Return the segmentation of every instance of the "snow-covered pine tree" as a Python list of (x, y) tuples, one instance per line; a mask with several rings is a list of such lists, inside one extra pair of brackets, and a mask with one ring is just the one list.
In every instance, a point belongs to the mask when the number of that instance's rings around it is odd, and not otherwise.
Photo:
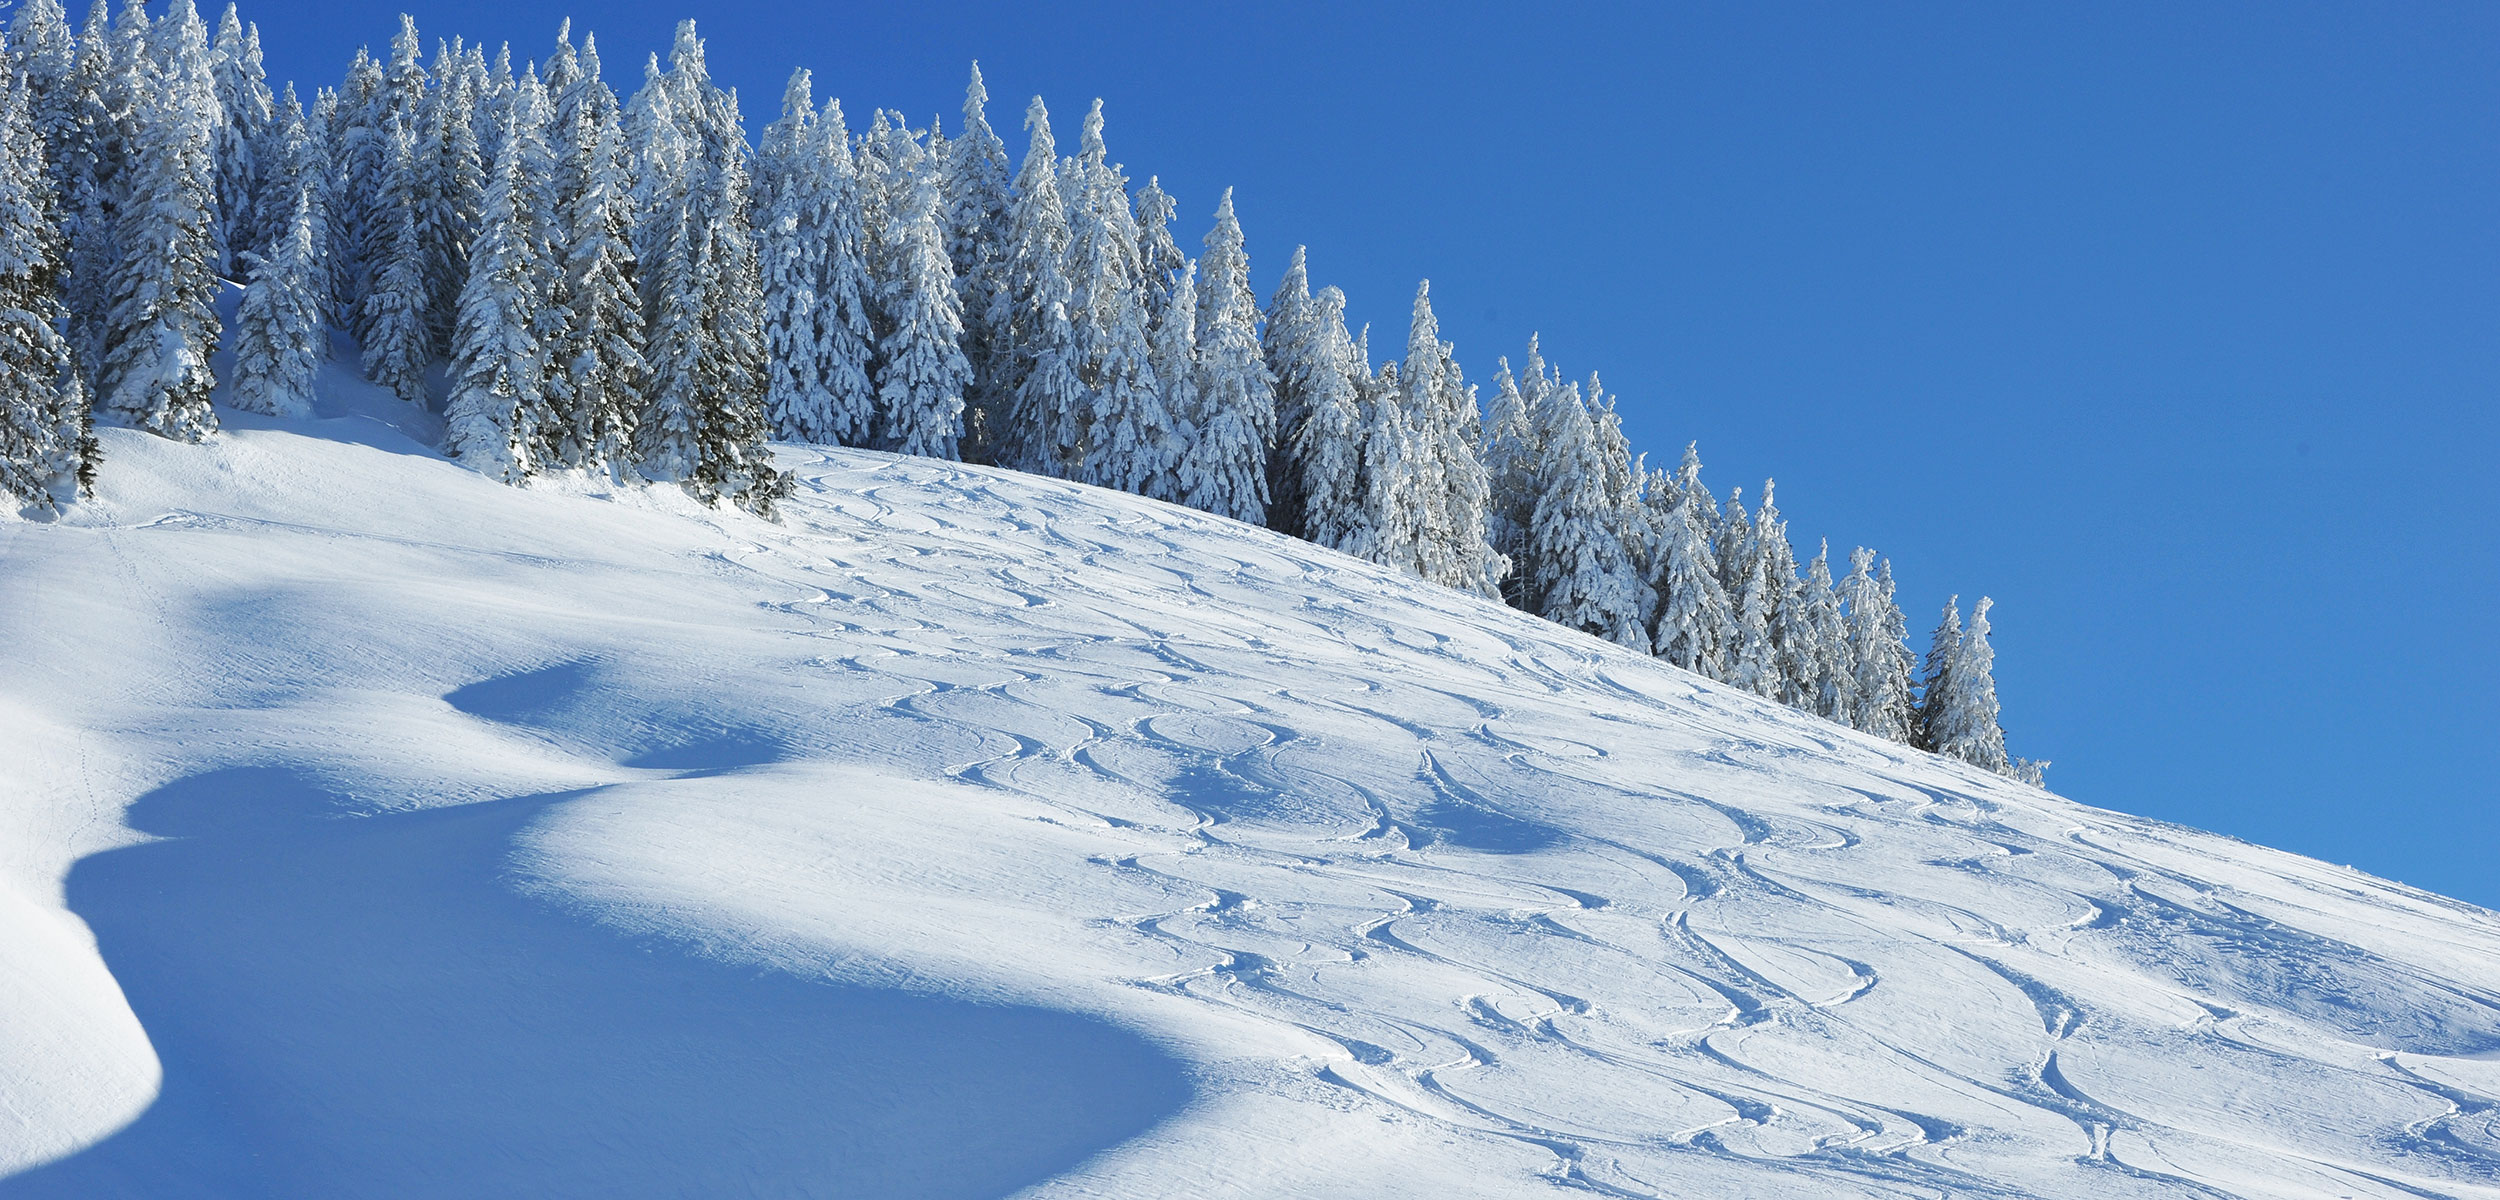
[(1309, 418), (1317, 336), (1307, 273), (1306, 248), (1297, 245), (1269, 304), (1261, 331), (1261, 350), (1271, 378), (1276, 410), (1276, 438), (1269, 462), (1270, 527), (1292, 536), (1306, 536), (1307, 503), (1299, 491), (1302, 471), (1296, 456), (1303, 428)]
[(1983, 596), (1974, 606), (1968, 630), (1957, 639), (1948, 676), (1947, 695), (1926, 732), (1935, 752), (1954, 757), (1989, 771), (2038, 785), (2046, 764), (2008, 761), (2000, 719), (2000, 709), (1993, 679), (1993, 650), (1989, 640), (1991, 599)]
[(486, 166), (475, 121), (486, 87), (486, 68), (475, 52), (438, 47), (436, 81), (421, 106), (415, 189), (427, 292), (426, 310), (432, 347), (438, 352), (449, 347), (469, 266), (469, 250), (483, 217)]
[[(1171, 502), (1185, 502), (1181, 474), (1187, 426), (1200, 407), (1193, 367), (1197, 333), (1195, 295), (1174, 297), (1165, 307), (1162, 321), (1149, 335), (1148, 378), (1163, 382), (1160, 387), (1133, 387), (1097, 394), (1079, 478), (1089, 482)], [(1184, 269), (1194, 281), (1193, 263)]]
[(1131, 465), (1118, 462), (1116, 453), (1096, 449), (1103, 442), (1129, 437), (1114, 427), (1125, 424), (1169, 429), (1178, 424), (1175, 414), (1160, 410), (1164, 391), (1153, 370), (1143, 282), (1137, 259), (1137, 230), (1123, 175), (1108, 159), (1103, 136), (1103, 108), (1097, 99), (1083, 122), (1079, 155), (1070, 174), (1080, 190), (1070, 197), (1069, 276), (1072, 294), (1072, 323), (1087, 402), (1084, 431), (1077, 443), (1077, 480), (1117, 488), (1132, 476)]
[(1915, 718), (1911, 655), (1906, 643), (1906, 623), (1897, 604), (1888, 559), (1878, 566), (1873, 551), (1861, 548), (1853, 552), (1851, 574), (1839, 587), (1848, 607), (1850, 654), (1853, 669), (1849, 713), (1854, 728), (1894, 741), (1909, 742)]
[(299, 183), (298, 199), (291, 216), (266, 251), (242, 251), (250, 277), (238, 307), (232, 401), (236, 408), (279, 416), (309, 416), (316, 374), (327, 349), (328, 276), (318, 250), (316, 187), (311, 180)]
[(789, 489), (789, 478), (770, 465), (764, 399), (763, 298), (752, 232), (750, 179), (735, 97), (711, 84), (692, 21), (680, 23), (669, 73), (655, 79), (667, 102), (653, 111), (669, 120), (676, 143), (688, 152), (682, 164), (662, 163), (680, 175), (650, 192), (668, 220), (670, 237), (647, 273), (652, 276), (647, 358), (652, 372), (650, 401), (635, 430), (637, 469), (646, 479), (676, 482), (706, 504), (725, 499), (765, 516)]
[(0, 43), (0, 493), (45, 512), (58, 508), (58, 490), (91, 486), (97, 454), (90, 431), (88, 397), (62, 329), (67, 317), (57, 292), (68, 254), (55, 213), (43, 142), (30, 113), (28, 79), (7, 67), (8, 47)]
[(1138, 235), (1136, 258), (1145, 296), (1145, 307), (1150, 327), (1160, 322), (1164, 307), (1170, 303), (1182, 283), (1181, 276), (1189, 261), (1173, 238), (1170, 227), (1177, 214), (1177, 202), (1160, 187), (1159, 177), (1150, 176), (1148, 184), (1135, 195), (1134, 208)]
[(1308, 366), (1297, 366), (1294, 373), (1303, 385), (1303, 417), (1293, 431), (1290, 449), (1284, 456), (1293, 466), (1296, 478), (1292, 493), (1302, 510), (1293, 522), (1300, 536), (1322, 546), (1356, 553), (1373, 539), (1367, 512), (1363, 460), (1363, 393), (1370, 374), (1345, 326), (1345, 294), (1331, 285), (1313, 295), (1307, 317), (1307, 351), (1295, 356)]
[(541, 385), (541, 348), (534, 329), (538, 298), (544, 289), (545, 248), (538, 240), (529, 209), (522, 113), (509, 109), (495, 148), (496, 169), (486, 191), (483, 216), (459, 302), (452, 357), (452, 388), (445, 416), (445, 451), (481, 474), (514, 484), (538, 470), (537, 451), (547, 417)]
[(1526, 558), (1513, 569), (1534, 577), (1529, 590), (1537, 599), (1539, 615), (1557, 624), (1646, 651), (1648, 639), (1638, 587), (1616, 526), (1614, 506), (1589, 414), (1575, 385), (1548, 394), (1540, 406), (1535, 440), (1543, 447), (1533, 483), (1535, 499), (1524, 544)]
[(831, 420), (820, 355), (818, 284), (824, 273), (825, 231), (819, 222), (830, 210), (823, 193), (828, 181), (819, 158), (822, 146), (814, 128), (816, 113), (808, 69), (795, 70), (785, 87), (782, 116), (765, 129), (758, 148), (756, 182), (757, 245), (765, 296), (765, 334), (768, 360), (767, 405), (777, 437), (795, 441), (828, 442)]
[(1722, 678), (1735, 615), (1721, 581), (1711, 537), (1716, 505), (1701, 478), (1697, 444), (1689, 444), (1672, 485), (1673, 502), (1660, 524), (1660, 543), (1652, 555), (1657, 566), (1658, 619), (1652, 634), (1652, 652), (1679, 666), (1711, 678)]
[[(1420, 576), (1421, 512), (1416, 497), (1432, 495), (1421, 482), (1425, 477), (1415, 434), (1409, 423), (1396, 361), (1383, 362), (1376, 373), (1366, 373), (1361, 391), (1362, 540), (1344, 548), (1379, 565)], [(1365, 327), (1357, 342), (1357, 361), (1369, 363), (1369, 326)]]
[(323, 276), (316, 288), (322, 324), (326, 326), (331, 309), (329, 214), (330, 164), (322, 141), (289, 82), (284, 89), (257, 153), (260, 166), (252, 208), (262, 224), (257, 234), (266, 253), (275, 253), (279, 242), (290, 234), (297, 201), (310, 199), (314, 259)]
[(405, 402), (421, 406), (426, 403), (425, 372), (434, 357), (434, 337), (428, 318), (429, 292), (422, 184), (423, 170), (412, 124), (388, 117), (384, 132), (390, 154), (381, 178), (385, 201), (377, 216), (387, 224), (370, 246), (372, 275), (361, 298), (362, 331), (359, 339), (365, 378), (388, 389)]
[(890, 211), (902, 227), (892, 230), (885, 241), (898, 252), (901, 273), (886, 297), (885, 309), (894, 325), (878, 349), (878, 436), (883, 448), (899, 453), (949, 459), (956, 457), (962, 431), (963, 389), (972, 372), (960, 349), (962, 326), (940, 210), (940, 176), (932, 170), (919, 172), (912, 195)]
[(11, 17), (8, 32), (11, 62), (20, 85), (30, 132), (41, 150), (56, 214), (67, 220), (68, 198), (78, 185), (77, 161), (86, 152), (77, 69), (77, 45), (61, 0), (23, 0)]
[(124, 58), (125, 45), (113, 29), (105, 0), (93, 0), (76, 46), (68, 104), (71, 128), (62, 138), (63, 153), (75, 155), (58, 164), (64, 188), (56, 197), (68, 244), (68, 273), (62, 285), (70, 347), (91, 398), (99, 381), (110, 315), (112, 279), (120, 259), (118, 236), (119, 195), (130, 142), (129, 82), (138, 65)]
[(1818, 552), (1788, 603), (1782, 608), (1778, 633), (1789, 690), (1781, 699), (1792, 707), (1835, 721), (1849, 722), (1847, 704), (1854, 675), (1845, 621), (1829, 569), (1827, 543)]
[(1004, 302), (1007, 288), (1005, 258), (1010, 242), (1009, 162), (1004, 144), (986, 119), (987, 90), (975, 61), (967, 84), (961, 133), (946, 143), (944, 159), (945, 230), (964, 327), (963, 351), (974, 372), (966, 389), (964, 458), (981, 463), (996, 462), (1013, 396), (1001, 385), (1011, 377), (1012, 306)]
[(1244, 235), (1235, 214), (1231, 189), (1226, 189), (1215, 213), (1216, 223), (1205, 239), (1199, 306), (1202, 315), (1198, 355), (1198, 409), (1202, 416), (1190, 436), (1180, 474), (1185, 504), (1258, 526), (1267, 524), (1269, 455), (1276, 424), (1273, 384), (1257, 336), (1258, 305), (1250, 286)]
[(1790, 666), (1793, 655), (1781, 642), (1785, 611), (1797, 586), (1793, 554), (1775, 504), (1773, 481), (1765, 481), (1760, 509), (1753, 517), (1737, 550), (1745, 561), (1737, 589), (1730, 596), (1735, 615), (1735, 635), (1729, 654), (1729, 682), (1775, 700), (1793, 694)]
[(1405, 363), (1401, 370), (1401, 402), (1416, 464), (1414, 502), (1417, 507), (1415, 558), (1423, 579), (1489, 598), (1499, 598), (1499, 582), (1510, 567), (1492, 548), (1487, 537), (1488, 481), (1477, 449), (1481, 439), (1480, 417), (1472, 386), (1465, 384), (1449, 345), (1440, 341), (1426, 280), (1416, 294)]
[(1911, 744), (1920, 749), (1934, 751), (1948, 719), (1946, 712), (1951, 700), (1954, 670), (1960, 654), (1963, 633), (1957, 595), (1949, 598), (1937, 626), (1931, 635), (1914, 723)]
[(557, 99), (551, 150), (557, 162), (557, 218), (561, 231), (564, 318), (561, 335), (550, 348), (548, 372), (562, 379), (550, 394), (561, 404), (554, 416), (563, 431), (554, 459), (559, 466), (617, 469), (629, 458), (635, 424), (645, 401), (649, 373), (644, 358), (644, 323), (631, 241), (635, 216), (619, 101), (602, 77), (595, 37), (587, 36), (575, 61), (573, 85)]
[(331, 156), (335, 172), (330, 198), (334, 321), (361, 340), (366, 334), (364, 298), (378, 269), (381, 250), (391, 236), (386, 218), (383, 184), (393, 153), (393, 140), (382, 120), (383, 68), (360, 46), (337, 92), (332, 115), (336, 123), (331, 133)]
[[(1524, 389), (1514, 375), (1506, 358), (1499, 360), (1484, 452), (1488, 485), (1487, 535), (1492, 547), (1514, 565), (1502, 584), (1504, 602), (1526, 611), (1540, 611), (1542, 598), (1535, 592), (1539, 573), (1529, 565), (1528, 536), (1537, 500), (1536, 481), (1542, 455), (1534, 414), (1546, 407), (1544, 381), (1536, 336), (1530, 336), (1530, 376)], [(1538, 397), (1532, 410), (1530, 396)]]
[[(254, 207), (261, 173), (267, 168), (259, 158), (274, 117), (274, 99), (267, 83), (256, 25), (247, 29), (231, 2), (223, 13), (212, 47), (212, 71), (220, 115), (214, 144), (217, 206), (216, 236), (221, 274), (240, 276), (237, 253), (262, 248), (257, 226), (262, 220)], [(266, 218), (272, 224), (286, 220), (284, 214)]]
[(1029, 142), (1011, 202), (1006, 269), (1012, 328), (1015, 417), (999, 461), (1031, 473), (1073, 477), (1083, 451), (1088, 402), (1080, 375), (1081, 357), (1073, 316), (1073, 291), (1066, 266), (1071, 237), (1067, 206), (1058, 187), (1058, 163), (1047, 111), (1038, 95), (1028, 105), (1025, 124)]
[(206, 30), (190, 0), (173, 0), (173, 6), (151, 31), (146, 53), (154, 68), (142, 98), (117, 241), (124, 251), (112, 278), (112, 305), (99, 395), (104, 408), (137, 427), (177, 440), (198, 441), (218, 426), (208, 398), (214, 382), (209, 360), (221, 331), (216, 306), (214, 138), (217, 116)]
[(818, 285), (818, 362), (826, 395), (826, 439), (842, 445), (865, 445), (872, 441), (876, 402), (871, 372), (875, 359), (871, 300), (874, 283), (868, 267), (868, 243), (856, 183), (855, 163), (842, 109), (837, 100), (828, 99), (816, 128), (819, 144), (817, 161), (825, 179), (823, 195), (826, 207), (819, 220), (825, 247)]

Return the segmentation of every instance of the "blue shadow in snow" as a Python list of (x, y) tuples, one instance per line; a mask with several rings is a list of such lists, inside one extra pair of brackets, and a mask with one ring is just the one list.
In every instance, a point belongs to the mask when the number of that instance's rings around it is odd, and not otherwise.
[(79, 862), (67, 882), (69, 903), (88, 923), (165, 1068), (161, 1094), (135, 1123), (82, 1153), (0, 1181), (0, 1198), (272, 1196), (999, 1196), (1059, 1174), (1175, 1112), (1191, 1095), (1181, 1063), (1131, 1033), (1077, 1015), (813, 981), (699, 957), (677, 943), (634, 940), (514, 890), (506, 866), (516, 833), (567, 796), (546, 796), (382, 816), (346, 816), (335, 798), (286, 770), (246, 768), (193, 776), (143, 797), (128, 814), (135, 827), (177, 839), (107, 851)]
[(1564, 833), (1549, 826), (1513, 817), (1499, 811), (1438, 797), (1421, 808), (1417, 823), (1431, 830), (1437, 839), (1466, 849), (1505, 854), (1529, 853), (1556, 845), (1564, 839)]

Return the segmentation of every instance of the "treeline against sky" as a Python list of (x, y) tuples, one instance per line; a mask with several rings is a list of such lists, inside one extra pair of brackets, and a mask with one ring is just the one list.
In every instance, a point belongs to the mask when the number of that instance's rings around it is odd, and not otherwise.
[[(1515, 607), (1862, 730), (2036, 782), (2044, 764), (2008, 759), (1998, 718), (1987, 601), (1946, 605), (1922, 670), (1911, 650), (1888, 562), (1856, 549), (1837, 581), (1826, 547), (1801, 566), (1767, 480), (1749, 512), (1739, 491), (1718, 502), (1690, 446), (1673, 472), (1651, 470), (1629, 447), (1600, 377), (1568, 378), (1529, 343), (1518, 370), (1502, 359), (1481, 403), (1419, 286), (1403, 346), (1375, 358), (1369, 329), (1349, 330), (1339, 289), (1312, 286), (1301, 247), (1264, 306), (1251, 291), (1248, 245), (1228, 190), (1192, 258), (1172, 233), (1178, 203), (1110, 158), (1097, 100), (1064, 157), (1040, 97), (1024, 107), (1020, 159), (992, 127), (977, 65), (953, 133), (878, 110), (854, 133), (838, 100), (816, 105), (808, 71), (793, 74), (775, 118), (751, 141), (736, 95), (713, 84), (691, 21), (623, 97), (590, 38), (561, 31), (541, 63), (452, 39), (426, 52), (407, 16), (381, 59), (360, 51), (339, 83), (303, 96), (266, 83), (257, 31), (228, 7), (213, 37), (189, 0), (151, 21), (140, 4), (95, 2), (76, 30), (58, 0), (22, 0), (9, 26), (0, 125), (0, 485), (34, 511), (70, 502), (95, 478), (97, 419), (189, 441), (215, 432), (213, 350), (232, 346), (227, 402), (242, 411), (305, 416), (334, 326), (353, 335), (367, 379), (444, 416), (446, 454), (506, 483), (557, 470), (660, 483), (769, 516), (789, 486), (767, 450), (769, 440), (845, 445), (996, 465), (1128, 491), (1273, 529)], [(243, 286), (233, 330), (222, 329), (216, 298), (228, 279)]]

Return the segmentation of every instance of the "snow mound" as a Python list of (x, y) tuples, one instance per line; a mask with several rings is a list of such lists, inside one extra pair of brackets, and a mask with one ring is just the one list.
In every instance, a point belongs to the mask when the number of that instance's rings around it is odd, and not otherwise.
[(1128, 496), (980, 468), (854, 451), (781, 448), (801, 487), (779, 525), (579, 480), (508, 490), (441, 460), (385, 423), (335, 405), (317, 421), (236, 417), (205, 447), (109, 431), (103, 496), (54, 524), (0, 523), (0, 1012), (0, 1196), (253, 1195), (1454, 1196), (1592, 1191), (1613, 1196), (2500, 1196), (2500, 916), (2338, 867), (2074, 803), (1823, 723), (1515, 613), (1264, 532)]

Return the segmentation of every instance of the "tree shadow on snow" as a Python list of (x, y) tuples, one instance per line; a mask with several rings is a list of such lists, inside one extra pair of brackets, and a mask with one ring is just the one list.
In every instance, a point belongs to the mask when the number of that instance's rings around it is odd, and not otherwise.
[(506, 867), (515, 834), (565, 795), (375, 816), (346, 816), (336, 799), (286, 770), (245, 768), (192, 776), (141, 798), (128, 814), (133, 826), (174, 839), (104, 852), (77, 864), (67, 888), (164, 1063), (163, 1091), (135, 1123), (82, 1153), (0, 1182), (0, 1197), (801, 1195), (897, 1197), (995, 1197), (1061, 1173), (1176, 1111), (1190, 1095), (1180, 1063), (1129, 1032), (1077, 1015), (813, 981), (702, 958), (673, 943), (632, 940), (514, 890)]

